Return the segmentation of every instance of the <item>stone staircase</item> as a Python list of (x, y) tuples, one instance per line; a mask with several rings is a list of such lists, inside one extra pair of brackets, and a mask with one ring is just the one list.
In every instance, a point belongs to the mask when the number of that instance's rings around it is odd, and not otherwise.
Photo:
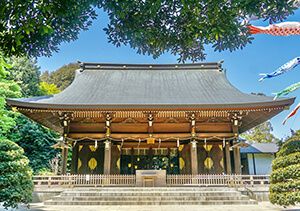
[(75, 188), (71, 190), (65, 190), (60, 195), (55, 197), (50, 200), (44, 202), (45, 205), (227, 205), (250, 204), (257, 204), (257, 201), (249, 199), (249, 197), (242, 194), (234, 189), (225, 187), (159, 187), (151, 188), (129, 187), (106, 187), (104, 188)]

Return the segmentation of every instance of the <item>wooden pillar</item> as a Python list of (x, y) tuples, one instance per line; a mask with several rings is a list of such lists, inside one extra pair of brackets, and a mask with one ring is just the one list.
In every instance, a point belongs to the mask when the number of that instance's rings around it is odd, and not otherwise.
[(198, 174), (198, 164), (197, 149), (197, 143), (196, 141), (192, 141), (190, 144), (190, 148), (191, 164), (191, 173), (194, 174)]
[(72, 114), (70, 113), (59, 113), (59, 118), (61, 122), (60, 121), (62, 128), (63, 126), (63, 132), (62, 137), (63, 135), (62, 146), (62, 158), (61, 173), (62, 175), (66, 174), (67, 170), (67, 166), (68, 148), (67, 138), (69, 131), (69, 124), (71, 120), (72, 116)]
[(68, 152), (68, 148), (64, 147), (62, 149), (62, 165), (61, 174), (64, 175), (66, 174), (67, 170), (67, 160)]
[(111, 142), (107, 140), (105, 143), (104, 154), (104, 174), (110, 174), (111, 162)]
[[(256, 166), (254, 153), (252, 153), (252, 157), (253, 165), (254, 175), (256, 175)], [(247, 156), (248, 156), (248, 155), (247, 154)]]
[(234, 158), (235, 170), (235, 174), (241, 174), (241, 161), (240, 152), (240, 148), (241, 147), (237, 146), (233, 148), (234, 154)]
[(78, 172), (77, 173), (78, 167), (78, 150), (79, 144), (76, 143), (76, 145), (75, 143), (72, 149), (72, 155), (71, 170), (71, 174), (77, 174)]
[(230, 142), (226, 142), (225, 148), (225, 152), (226, 166), (226, 174), (231, 174), (232, 172), (231, 163), (230, 148)]

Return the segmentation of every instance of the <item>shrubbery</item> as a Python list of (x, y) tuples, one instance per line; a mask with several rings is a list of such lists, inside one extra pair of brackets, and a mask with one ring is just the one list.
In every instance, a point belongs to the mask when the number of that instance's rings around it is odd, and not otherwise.
[(0, 139), (0, 198), (0, 202), (3, 202), (4, 207), (11, 207), (16, 208), (18, 205), (18, 203), (23, 203), (27, 204), (31, 201), (33, 188), (32, 177), (32, 171), (28, 164), (29, 164), (29, 160), (24, 156), (24, 150), (15, 143), (6, 139)]
[(270, 200), (273, 204), (286, 205), (295, 205), (296, 203), (300, 203), (300, 142), (297, 136), (291, 138), (283, 145), (281, 149), (278, 153), (276, 158), (274, 159), (272, 167), (272, 173), (270, 179), (271, 184), (270, 187)]

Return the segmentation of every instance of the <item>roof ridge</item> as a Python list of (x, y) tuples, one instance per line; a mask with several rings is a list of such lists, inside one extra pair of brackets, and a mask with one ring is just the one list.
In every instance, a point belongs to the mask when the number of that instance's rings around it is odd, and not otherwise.
[(178, 64), (144, 64), (116, 63), (99, 63), (81, 62), (77, 62), (80, 64), (81, 72), (85, 70), (86, 69), (99, 70), (103, 69), (124, 70), (128, 69), (133, 70), (148, 70), (146, 69), (153, 70), (167, 70), (188, 69), (195, 69), (199, 70), (203, 69), (207, 70), (208, 69), (221, 71), (223, 70), (222, 65), (222, 61), (218, 62), (212, 62), (198, 63)]

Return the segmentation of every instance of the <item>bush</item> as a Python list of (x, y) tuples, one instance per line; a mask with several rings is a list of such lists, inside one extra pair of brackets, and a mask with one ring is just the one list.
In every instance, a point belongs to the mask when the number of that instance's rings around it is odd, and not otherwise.
[(36, 172), (36, 175), (42, 175), (46, 176), (55, 175), (51, 170), (52, 169), (47, 168), (43, 168)]
[(300, 141), (294, 137), (291, 137), (287, 142), (283, 144), (282, 148), (280, 150), (277, 154), (277, 158), (274, 159), (272, 165), (272, 172), (270, 178), (270, 200), (273, 204), (286, 205), (295, 205), (296, 203), (300, 203)]
[(29, 160), (24, 155), (24, 150), (15, 143), (6, 139), (0, 139), (0, 193), (0, 202), (3, 202), (3, 206), (6, 208), (10, 207), (14, 208), (18, 208), (18, 203), (23, 203), (27, 204), (31, 201), (33, 188), (32, 175), (32, 171), (28, 164), (29, 164)]

